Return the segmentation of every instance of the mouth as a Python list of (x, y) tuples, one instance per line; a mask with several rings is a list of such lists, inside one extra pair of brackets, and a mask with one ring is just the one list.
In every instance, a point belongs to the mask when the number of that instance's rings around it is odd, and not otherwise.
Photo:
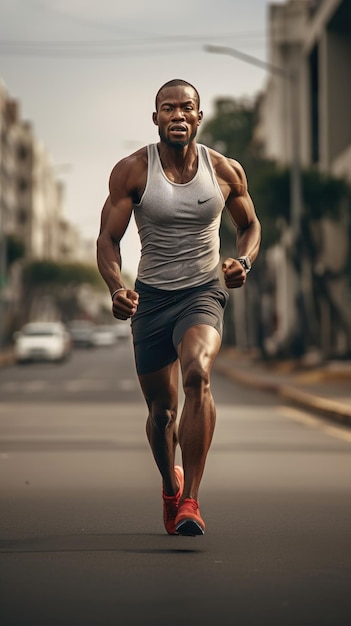
[(177, 125), (173, 125), (169, 128), (169, 132), (180, 134), (178, 133), (182, 133), (182, 134), (187, 132), (187, 127), (183, 125), (179, 124)]

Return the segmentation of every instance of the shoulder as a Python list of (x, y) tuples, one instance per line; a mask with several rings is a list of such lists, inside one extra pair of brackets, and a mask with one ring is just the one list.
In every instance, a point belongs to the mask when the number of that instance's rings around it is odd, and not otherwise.
[(139, 172), (147, 168), (147, 146), (144, 147), (130, 155), (121, 159), (113, 168), (110, 177), (110, 181), (123, 177), (131, 175), (136, 172)]
[(247, 181), (245, 172), (241, 164), (234, 159), (227, 157), (216, 151), (210, 148), (207, 148), (209, 153), (212, 165), (219, 183), (222, 186), (228, 185), (232, 194), (234, 189), (239, 196), (247, 191)]
[(127, 194), (132, 194), (141, 187), (142, 187), (145, 182), (147, 174), (148, 157), (147, 156), (147, 146), (145, 146), (130, 155), (121, 159), (113, 168), (110, 175), (109, 182), (110, 193), (113, 197), (115, 190), (123, 188)]

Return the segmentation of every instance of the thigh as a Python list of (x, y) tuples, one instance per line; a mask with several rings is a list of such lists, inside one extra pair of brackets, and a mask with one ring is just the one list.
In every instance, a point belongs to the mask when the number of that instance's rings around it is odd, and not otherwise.
[(190, 366), (197, 367), (204, 372), (209, 372), (221, 346), (221, 335), (214, 327), (204, 324), (198, 324), (187, 329), (181, 341), (178, 345), (178, 354), (183, 375), (187, 371)]

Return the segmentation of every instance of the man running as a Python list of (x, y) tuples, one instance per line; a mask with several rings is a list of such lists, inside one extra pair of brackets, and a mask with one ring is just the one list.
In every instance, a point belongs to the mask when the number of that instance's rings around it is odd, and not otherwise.
[[(210, 386), (210, 371), (221, 344), (223, 315), (228, 296), (219, 279), (219, 229), (223, 208), (227, 209), (234, 225), (233, 240), (236, 231), (236, 257), (227, 258), (221, 265), (226, 288), (238, 288), (243, 286), (260, 247), (260, 226), (247, 186), (245, 174), (240, 164), (196, 142), (197, 131), (203, 117), (198, 90), (186, 81), (175, 79), (164, 84), (157, 93), (153, 122), (158, 128), (159, 142), (146, 146), (117, 163), (110, 176), (108, 197), (102, 211), (100, 232), (97, 243), (98, 268), (111, 292), (113, 315), (118, 319), (131, 319), (136, 368), (139, 380), (149, 411), (146, 428), (148, 440), (162, 479), (163, 513), (165, 529), (169, 534), (202, 535), (206, 528), (200, 513), (198, 497), (200, 485), (215, 426), (216, 412)], [(122, 284), (120, 243), (133, 212), (141, 241), (141, 255), (134, 289), (128, 289)], [(185, 400), (177, 428), (179, 369), (181, 374)], [(179, 442), (183, 467), (175, 466), (175, 450)]]

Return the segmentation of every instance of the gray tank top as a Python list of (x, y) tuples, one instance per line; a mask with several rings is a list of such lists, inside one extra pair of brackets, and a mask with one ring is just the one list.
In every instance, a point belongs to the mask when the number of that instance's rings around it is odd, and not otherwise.
[(225, 201), (214, 172), (207, 147), (197, 143), (198, 155), (198, 169), (193, 179), (185, 184), (174, 183), (167, 178), (161, 164), (157, 144), (147, 145), (148, 159), (148, 170), (146, 187), (139, 204), (134, 204), (134, 215), (141, 242), (141, 256), (138, 268), (138, 279), (144, 283), (164, 290), (173, 290), (205, 284), (218, 276), (219, 250), (219, 228)]

